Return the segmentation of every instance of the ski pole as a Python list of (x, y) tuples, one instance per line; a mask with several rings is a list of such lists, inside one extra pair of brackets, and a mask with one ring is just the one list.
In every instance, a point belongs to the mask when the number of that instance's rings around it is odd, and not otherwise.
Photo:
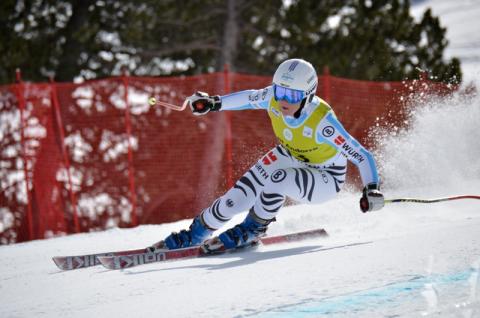
[(161, 106), (177, 111), (182, 111), (185, 109), (189, 102), (188, 99), (186, 99), (182, 106), (180, 106), (164, 102), (160, 101), (157, 101), (155, 97), (150, 97), (148, 100), (149, 105), (152, 106)]
[(457, 200), (464, 199), (476, 199), (480, 200), (480, 196), (472, 195), (460, 195), (462, 196), (443, 197), (445, 198), (427, 199), (409, 198), (389, 199), (385, 200), (385, 204), (396, 203), (404, 202), (421, 203), (435, 203), (440, 202)]

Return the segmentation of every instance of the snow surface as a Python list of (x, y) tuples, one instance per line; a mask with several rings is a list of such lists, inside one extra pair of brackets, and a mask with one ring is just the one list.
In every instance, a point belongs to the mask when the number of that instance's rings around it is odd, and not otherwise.
[[(468, 200), (431, 204), (392, 204), (377, 212), (362, 214), (358, 208), (359, 193), (344, 191), (334, 200), (322, 205), (302, 205), (284, 208), (269, 230), (270, 235), (323, 227), (330, 233), (329, 237), (304, 242), (265, 247), (253, 251), (214, 257), (145, 265), (121, 271), (111, 271), (98, 267), (65, 272), (59, 271), (51, 260), (52, 256), (78, 254), (144, 247), (163, 238), (171, 231), (189, 226), (187, 220), (169, 224), (141, 226), (133, 229), (114, 229), (98, 233), (89, 233), (0, 247), (0, 317), (250, 317), (467, 317), (480, 317), (480, 201)], [(379, 148), (376, 152), (384, 182), (384, 192), (387, 197), (436, 197), (465, 194), (480, 195), (480, 97), (469, 98), (455, 97), (432, 102), (413, 111), (406, 130), (395, 132), (379, 132)], [(459, 10), (474, 1), (420, 1), (413, 9), (418, 10), (432, 4), (436, 15), (440, 9), (448, 16), (456, 12), (457, 16), (448, 21), (465, 21), (480, 5)], [(229, 225), (239, 222), (243, 215), (239, 215)]]

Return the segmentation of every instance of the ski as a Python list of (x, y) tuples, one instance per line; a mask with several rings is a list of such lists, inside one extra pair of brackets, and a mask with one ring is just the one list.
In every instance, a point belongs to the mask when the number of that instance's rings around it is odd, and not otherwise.
[(240, 250), (261, 244), (262, 245), (270, 245), (304, 240), (324, 236), (328, 236), (327, 232), (323, 229), (317, 229), (313, 230), (261, 238), (259, 242), (249, 246), (227, 250), (223, 248), (217, 249), (210, 251), (203, 245), (173, 250), (149, 251), (144, 252), (118, 255), (112, 255), (98, 256), (97, 259), (105, 268), (114, 270), (128, 268), (144, 264), (167, 261), (177, 260), (207, 256), (217, 255)]
[(71, 270), (89, 267), (99, 265), (101, 264), (98, 259), (98, 257), (105, 256), (115, 256), (142, 253), (147, 252), (146, 248), (140, 249), (119, 251), (113, 252), (99, 253), (82, 255), (70, 256), (56, 256), (52, 258), (57, 267), (62, 270)]

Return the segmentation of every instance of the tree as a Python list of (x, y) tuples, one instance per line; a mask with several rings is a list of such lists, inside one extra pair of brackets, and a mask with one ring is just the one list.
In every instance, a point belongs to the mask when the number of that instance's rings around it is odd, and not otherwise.
[(131, 74), (152, 76), (202, 73), (221, 70), (224, 63), (230, 64), (232, 70), (256, 74), (271, 75), (280, 62), (289, 57), (303, 57), (319, 68), (329, 66), (333, 75), (368, 80), (400, 80), (417, 77), (419, 69), (428, 70), (437, 81), (460, 82), (462, 78), (459, 59), (444, 60), (443, 53), (448, 43), (445, 37), (446, 28), (441, 27), (440, 21), (427, 10), (419, 23), (410, 16), (410, 1), (388, 0), (369, 1), (354, 0), (336, 1), (332, 0), (314, 1), (300, 0), (288, 2), (280, 0), (213, 0), (209, 1), (191, 0), (125, 0), (121, 1), (107, 0), (4, 0), (0, 5), (0, 17), (4, 26), (0, 32), (0, 83), (12, 82), (15, 68), (20, 67), (26, 79), (40, 81), (51, 75), (61, 81), (71, 81), (77, 76), (91, 78), (118, 75), (125, 67)]
[(283, 40), (280, 45), (289, 56), (302, 56), (318, 67), (328, 66), (333, 74), (353, 79), (398, 81), (408, 78), (418, 78), (419, 69), (426, 70), (435, 75), (435, 79), (446, 82), (461, 82), (461, 73), (459, 60), (454, 58), (446, 63), (443, 59), (443, 52), (448, 43), (445, 37), (446, 29), (440, 26), (439, 19), (432, 16), (430, 10), (426, 11), (421, 21), (417, 24), (410, 15), (409, 1), (388, 0), (370, 1), (349, 0), (338, 3), (338, 1), (296, 1), (286, 11), (286, 16), (280, 34)]

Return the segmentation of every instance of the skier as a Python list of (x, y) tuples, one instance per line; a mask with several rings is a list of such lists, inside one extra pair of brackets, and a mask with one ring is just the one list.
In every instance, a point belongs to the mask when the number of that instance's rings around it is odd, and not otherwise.
[(323, 100), (315, 95), (318, 79), (315, 69), (309, 62), (301, 59), (289, 59), (280, 64), (273, 77), (272, 85), (260, 90), (246, 90), (223, 96), (210, 96), (206, 93), (198, 92), (188, 98), (191, 111), (196, 115), (205, 115), (211, 111), (223, 111), (253, 109), (262, 109), (267, 111), (279, 144), (269, 151), (224, 194), (198, 215), (187, 230), (172, 233), (162, 241), (155, 244), (155, 248), (177, 249), (201, 244), (209, 238), (214, 231), (220, 228), (235, 215), (243, 211), (250, 210), (243, 222), (222, 233), (216, 238), (207, 241), (207, 247), (216, 248), (223, 246), (227, 249), (241, 247), (253, 243), (266, 233), (268, 225), (272, 222), (288, 196), (303, 203), (319, 204), (333, 198), (340, 191), (345, 180), (348, 159), (356, 165), (359, 170), (364, 187), (359, 206), (363, 212), (381, 209), (384, 205), (384, 198), (379, 189), (379, 179), (375, 162), (371, 154), (346, 131), (336, 117), (331, 107)]

